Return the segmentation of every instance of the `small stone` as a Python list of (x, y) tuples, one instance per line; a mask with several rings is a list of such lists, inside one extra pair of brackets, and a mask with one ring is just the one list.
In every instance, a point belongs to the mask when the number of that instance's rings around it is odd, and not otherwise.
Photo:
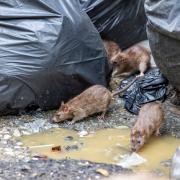
[(8, 148), (3, 149), (5, 150), (5, 154), (7, 155), (14, 156), (15, 155), (12, 149)]
[(100, 176), (95, 176), (95, 179), (100, 179)]
[(24, 157), (24, 155), (18, 155), (19, 160), (20, 159), (23, 159)]
[(26, 158), (23, 158), (24, 163), (25, 162), (28, 162), (32, 159), (28, 157), (24, 157)]
[(83, 166), (89, 166), (89, 162), (87, 161), (85, 162), (79, 162), (78, 165)]
[(18, 137), (22, 136), (21, 135), (20, 131), (17, 129), (15, 129), (13, 135), (13, 136)]
[(1, 133), (8, 133), (8, 131), (6, 127), (4, 127), (1, 131)]
[(15, 149), (21, 149), (21, 147), (19, 146), (14, 146)]
[(67, 146), (64, 148), (68, 151), (72, 151), (77, 150), (80, 148), (76, 145), (70, 145), (72, 146)]
[(63, 139), (66, 141), (73, 141), (73, 137), (72, 136), (68, 136)]
[(11, 138), (11, 136), (7, 134), (5, 134), (3, 138), (3, 139), (7, 140)]
[(25, 135), (30, 135), (30, 133), (26, 131), (22, 131), (22, 134)]
[(171, 166), (171, 160), (164, 160), (166, 161), (161, 161), (160, 163), (162, 166), (169, 167)]
[(22, 146), (24, 144), (21, 142), (17, 142), (16, 145), (18, 146)]
[(24, 167), (20, 170), (24, 172), (29, 172), (30, 168), (29, 167), (27, 168), (28, 167)]
[(7, 144), (7, 141), (3, 140), (2, 139), (1, 144)]
[(83, 131), (78, 132), (78, 135), (81, 137), (87, 136), (88, 134), (88, 132), (83, 130)]

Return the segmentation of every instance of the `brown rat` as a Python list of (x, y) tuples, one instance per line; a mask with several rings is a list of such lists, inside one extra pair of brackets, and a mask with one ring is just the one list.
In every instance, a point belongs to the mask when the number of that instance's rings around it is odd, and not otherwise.
[(112, 93), (105, 87), (100, 85), (96, 85), (92, 86), (84, 91), (80, 94), (72, 99), (66, 103), (62, 103), (59, 109), (55, 114), (52, 120), (55, 122), (59, 122), (64, 121), (70, 119), (72, 119), (71, 123), (73, 124), (73, 123), (91, 115), (102, 112), (102, 114), (99, 118), (104, 118), (106, 112), (114, 96), (123, 92), (127, 89), (135, 82), (137, 78), (134, 78), (129, 84), (120, 90), (116, 92)]
[(131, 150), (134, 151), (138, 151), (147, 141), (154, 132), (156, 136), (160, 135), (159, 130), (161, 126), (164, 121), (164, 112), (161, 103), (156, 101), (157, 102), (151, 102), (146, 104), (142, 106), (139, 113), (138, 118), (134, 126), (131, 131)]
[(119, 48), (118, 44), (113, 41), (107, 40), (103, 40), (103, 42), (105, 49), (106, 50), (109, 63), (112, 64), (111, 60), (117, 53), (121, 51), (120, 46)]
[(135, 45), (122, 52), (123, 51), (120, 51), (110, 59), (113, 65), (114, 69), (114, 71), (112, 75), (113, 77), (122, 76), (128, 76), (138, 71), (140, 72), (140, 75), (138, 76), (143, 76), (145, 72), (150, 66), (150, 60), (151, 56), (150, 55), (151, 53), (146, 49), (145, 48), (138, 45)]

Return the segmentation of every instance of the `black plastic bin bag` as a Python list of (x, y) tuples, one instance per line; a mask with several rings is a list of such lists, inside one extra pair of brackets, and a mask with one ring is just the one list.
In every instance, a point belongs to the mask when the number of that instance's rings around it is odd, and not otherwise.
[(105, 52), (99, 34), (89, 18), (83, 10), (78, 0), (33, 0), (29, 1), (19, 0), (0, 0), (0, 115), (14, 113), (33, 107), (39, 107), (44, 110), (54, 108), (59, 106), (62, 100), (66, 101), (70, 98), (78, 94), (90, 85), (97, 84), (107, 85), (107, 76), (109, 72)]
[(83, 7), (100, 33), (103, 38), (109, 39), (113, 40), (119, 44), (122, 49), (128, 48), (130, 46), (143, 40), (147, 39), (146, 29), (146, 25), (147, 19), (145, 14), (144, 5), (144, 0), (80, 0), (81, 3)]
[(156, 63), (162, 72), (167, 78), (172, 85), (180, 91), (180, 1), (178, 0), (146, 0), (145, 6), (146, 12), (148, 19), (148, 36), (153, 56)]

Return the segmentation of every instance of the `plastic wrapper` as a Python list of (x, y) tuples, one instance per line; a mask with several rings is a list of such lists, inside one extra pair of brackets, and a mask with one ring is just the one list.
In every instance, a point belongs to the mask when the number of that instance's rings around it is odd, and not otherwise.
[[(168, 83), (167, 79), (163, 76), (159, 69), (155, 68), (152, 68), (146, 72), (144, 77), (137, 80), (123, 95), (123, 97), (125, 101), (125, 108), (132, 113), (137, 114), (138, 114), (140, 109), (143, 104), (151, 102), (158, 100), (163, 102), (166, 98), (167, 87)], [(127, 79), (122, 81), (120, 85), (120, 88), (124, 87), (125, 85), (131, 81), (134, 77), (135, 76), (131, 76), (131, 77)]]

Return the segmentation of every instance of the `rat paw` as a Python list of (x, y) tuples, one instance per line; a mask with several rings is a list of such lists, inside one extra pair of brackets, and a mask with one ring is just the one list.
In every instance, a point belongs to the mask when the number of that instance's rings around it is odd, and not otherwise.
[(140, 78), (144, 77), (144, 73), (140, 73), (140, 74), (136, 76), (136, 78)]
[(99, 116), (97, 117), (99, 121), (100, 120), (105, 120), (105, 116), (106, 112), (104, 112)]
[(99, 121), (100, 120), (105, 120), (106, 118), (104, 112), (103, 114), (97, 117)]
[(159, 130), (159, 129), (155, 132), (155, 136), (160, 136), (161, 134)]
[(76, 124), (75, 123), (75, 121), (71, 121), (67, 124), (70, 125)]

